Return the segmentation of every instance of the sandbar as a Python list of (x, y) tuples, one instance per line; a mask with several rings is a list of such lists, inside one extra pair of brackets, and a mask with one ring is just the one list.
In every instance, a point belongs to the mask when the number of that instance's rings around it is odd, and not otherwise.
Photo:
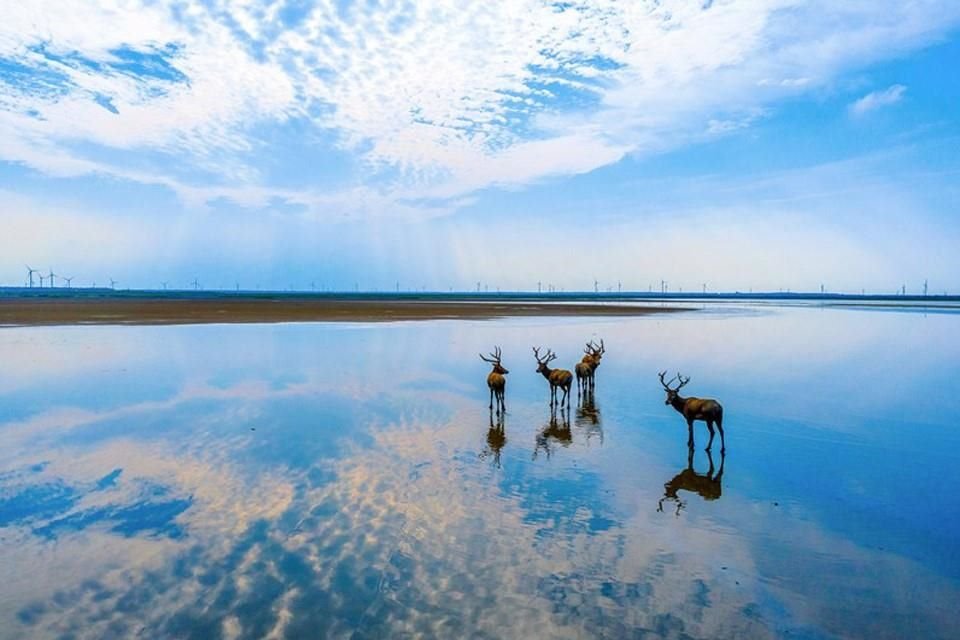
[(380, 322), (449, 319), (477, 320), (524, 316), (638, 316), (691, 310), (687, 308), (666, 306), (661, 303), (642, 304), (526, 301), (522, 300), (437, 300), (423, 299), (269, 296), (188, 298), (145, 297), (132, 298), (0, 298), (0, 326), (101, 325), (157, 325), (180, 324), (310, 322)]

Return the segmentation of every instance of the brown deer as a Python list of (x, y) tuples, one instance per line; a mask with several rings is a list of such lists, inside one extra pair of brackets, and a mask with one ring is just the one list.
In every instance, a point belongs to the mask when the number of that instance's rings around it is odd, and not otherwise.
[(490, 399), (489, 408), (493, 410), (495, 399), (497, 407), (497, 413), (505, 412), (505, 401), (504, 397), (506, 380), (505, 375), (510, 372), (501, 365), (501, 358), (502, 354), (499, 346), (495, 346), (494, 353), (489, 354), (489, 358), (479, 354), (481, 359), (488, 363), (492, 364), (492, 369), (487, 378), (487, 383), (490, 393)]
[(676, 503), (676, 516), (685, 507), (685, 503), (678, 497), (678, 492), (682, 490), (697, 494), (707, 501), (717, 500), (721, 497), (725, 455), (721, 452), (721, 460), (719, 470), (715, 471), (712, 455), (708, 448), (707, 453), (709, 464), (708, 472), (704, 475), (696, 473), (693, 466), (694, 447), (688, 447), (688, 467), (682, 471), (664, 485), (665, 493), (658, 503), (658, 511), (663, 512), (663, 502), (670, 500)]
[(592, 340), (586, 344), (585, 354), (580, 362), (575, 365), (575, 372), (577, 381), (578, 395), (578, 399), (583, 395), (593, 395), (595, 386), (595, 371), (599, 367), (602, 355), (605, 351), (603, 340), (601, 338), (600, 346), (594, 345)]
[(561, 389), (563, 393), (560, 406), (564, 406), (568, 401), (568, 398), (573, 379), (573, 375), (570, 371), (562, 369), (551, 369), (546, 365), (558, 357), (553, 351), (548, 349), (546, 354), (541, 358), (538, 347), (533, 347), (534, 356), (538, 363), (537, 372), (542, 374), (548, 381), (550, 385), (551, 395), (551, 406), (556, 405), (557, 388)]
[[(688, 447), (694, 447), (693, 428), (694, 420), (701, 420), (706, 423), (711, 437), (705, 450), (710, 451), (714, 437), (714, 423), (719, 431), (721, 439), (721, 453), (725, 452), (725, 446), (724, 431), (722, 426), (723, 414), (723, 408), (716, 400), (691, 397), (685, 399), (679, 395), (678, 391), (690, 381), (689, 377), (684, 378), (679, 373), (667, 383), (664, 379), (667, 371), (659, 372), (660, 381), (667, 394), (665, 404), (670, 405), (677, 411), (683, 415), (688, 425)], [(680, 382), (676, 388), (671, 388), (670, 384), (677, 380)]]

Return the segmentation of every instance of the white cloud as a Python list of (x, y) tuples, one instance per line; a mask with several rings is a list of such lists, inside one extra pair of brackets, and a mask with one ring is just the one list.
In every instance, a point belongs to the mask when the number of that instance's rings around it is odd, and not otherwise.
[(848, 108), (851, 115), (859, 117), (867, 113), (883, 107), (889, 106), (900, 102), (907, 89), (906, 85), (894, 84), (886, 89), (869, 93), (861, 98), (850, 104)]
[[(682, 0), (623, 3), (606, 0), (575, 2), (564, 10), (539, 0), (484, 3), (450, 0), (380, 3), (375, 7), (318, 0), (295, 23), (283, 24), (283, 3), (186, 2), (177, 4), (40, 0), (10, 7), (0, 31), (0, 55), (30, 69), (38, 83), (46, 72), (66, 79), (69, 91), (0, 83), (0, 158), (56, 175), (98, 173), (167, 186), (192, 205), (219, 196), (258, 206), (275, 198), (302, 203), (319, 215), (347, 210), (355, 214), (438, 215), (456, 207), (406, 208), (401, 200), (431, 197), (455, 198), (487, 186), (522, 185), (548, 177), (589, 172), (631, 154), (653, 153), (742, 128), (777, 99), (823, 85), (845, 71), (929, 42), (960, 20), (960, 8), (952, 2), (929, 0), (894, 6), (802, 0), (717, 1), (707, 8)], [(274, 184), (258, 170), (264, 160), (291, 152), (261, 131), (293, 118), (306, 118), (317, 141), (325, 134), (358, 161), (355, 175), (333, 193)], [(184, 82), (136, 75), (119, 63), (119, 48), (150, 54), (159, 51)], [(898, 99), (904, 89), (896, 85), (884, 92), (851, 109), (866, 109)], [(144, 168), (110, 155), (115, 151), (137, 155)]]

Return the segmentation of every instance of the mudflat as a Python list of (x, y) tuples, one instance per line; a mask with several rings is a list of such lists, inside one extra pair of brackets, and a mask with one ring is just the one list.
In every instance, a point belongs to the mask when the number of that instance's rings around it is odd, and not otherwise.
[(301, 322), (373, 322), (442, 319), (488, 319), (519, 316), (633, 316), (684, 311), (689, 309), (651, 304), (595, 304), (571, 302), (563, 303), (515, 300), (433, 300), (377, 298), (362, 298), (238, 296), (230, 297), (174, 299), (168, 298), (16, 298), (0, 299), (0, 325), (12, 326), (91, 324), (133, 324), (150, 325), (173, 324)]

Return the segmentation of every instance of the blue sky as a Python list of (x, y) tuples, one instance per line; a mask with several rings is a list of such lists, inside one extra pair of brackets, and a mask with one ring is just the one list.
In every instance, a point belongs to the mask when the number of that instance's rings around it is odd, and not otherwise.
[(899, 287), (960, 291), (960, 150), (960, 3), (943, 0), (891, 3), (808, 0), (580, 2), (425, 0), (421, 2), (254, 1), (98, 2), (6, 2), (0, 37), (0, 283), (22, 284), (25, 264), (75, 277), (74, 285), (118, 279), (121, 287), (185, 286), (197, 277), (205, 287), (293, 288), (430, 289), (535, 289), (538, 281), (571, 290), (607, 286), (643, 290), (665, 278), (674, 289), (818, 289), (890, 292)]

